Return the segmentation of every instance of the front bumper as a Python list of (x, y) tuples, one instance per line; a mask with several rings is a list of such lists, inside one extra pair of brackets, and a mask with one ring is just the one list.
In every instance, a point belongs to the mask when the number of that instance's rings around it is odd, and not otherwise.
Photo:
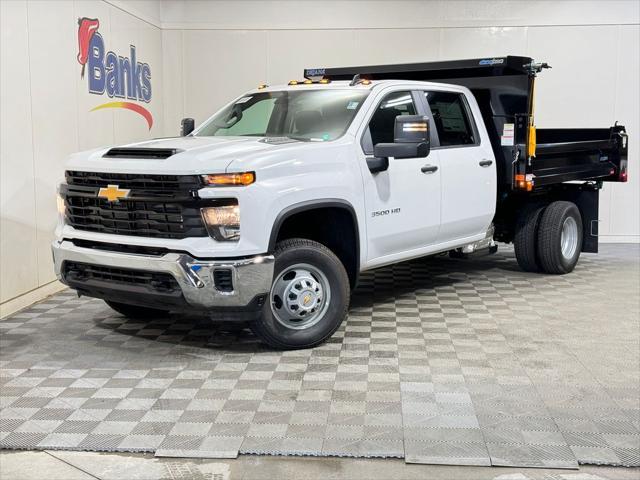
[[(181, 291), (178, 294), (187, 307), (202, 310), (255, 308), (260, 306), (270, 289), (273, 275), (274, 259), (273, 255), (265, 255), (239, 259), (222, 259), (200, 260), (185, 253), (173, 252), (158, 256), (125, 253), (78, 247), (71, 240), (53, 241), (52, 246), (56, 276), (64, 283), (87, 295), (118, 301), (147, 304), (154, 298), (154, 306), (172, 305), (162, 301), (164, 295), (160, 292), (137, 292), (136, 289), (152, 287), (129, 285), (117, 282), (109, 283), (102, 280), (93, 286), (91, 281), (77, 283), (66, 281), (64, 273), (64, 263), (69, 262), (129, 270), (164, 273), (170, 274), (176, 281)], [(214, 271), (219, 269), (230, 270), (233, 288), (229, 291), (220, 291), (216, 286), (214, 279)]]

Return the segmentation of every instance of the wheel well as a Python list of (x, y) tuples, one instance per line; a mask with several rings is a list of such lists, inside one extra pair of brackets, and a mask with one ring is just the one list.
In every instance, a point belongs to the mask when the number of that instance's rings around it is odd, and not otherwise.
[(320, 206), (318, 207), (306, 207), (300, 210), (295, 210), (285, 217), (279, 226), (273, 243), (292, 238), (304, 238), (318, 242), (329, 248), (342, 262), (347, 272), (352, 289), (356, 286), (359, 270), (359, 238), (354, 214), (345, 206)]

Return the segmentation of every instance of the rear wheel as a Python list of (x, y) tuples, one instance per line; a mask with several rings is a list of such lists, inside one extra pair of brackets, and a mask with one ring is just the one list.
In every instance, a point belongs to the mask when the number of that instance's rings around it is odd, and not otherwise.
[(114, 310), (129, 318), (136, 319), (145, 319), (165, 316), (169, 313), (167, 310), (157, 309), (122, 303), (109, 300), (104, 301)]
[(582, 247), (582, 237), (583, 229), (580, 211), (574, 203), (566, 201), (557, 201), (550, 204), (545, 210), (540, 221), (537, 250), (541, 267), (544, 272), (554, 274), (566, 274), (573, 270), (578, 261)]
[(251, 327), (255, 334), (268, 345), (276, 348), (291, 349), (312, 347), (325, 341), (336, 331), (347, 315), (350, 291), (348, 275), (342, 263), (331, 250), (319, 243), (304, 239), (290, 239), (281, 242), (276, 246), (275, 259), (274, 278), (268, 300), (264, 306), (261, 318), (251, 323)]
[(537, 255), (538, 230), (541, 218), (544, 211), (545, 207), (541, 205), (528, 205), (517, 218), (514, 240), (514, 248), (517, 261), (521, 269), (528, 272), (538, 272), (541, 270)]

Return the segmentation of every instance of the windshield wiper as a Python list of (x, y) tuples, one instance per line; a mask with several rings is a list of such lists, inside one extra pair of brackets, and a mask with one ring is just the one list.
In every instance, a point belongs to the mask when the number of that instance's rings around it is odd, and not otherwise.
[(284, 137), (295, 140), (307, 142), (311, 141), (312, 140), (308, 137), (299, 136), (293, 135), (282, 135), (282, 137)]

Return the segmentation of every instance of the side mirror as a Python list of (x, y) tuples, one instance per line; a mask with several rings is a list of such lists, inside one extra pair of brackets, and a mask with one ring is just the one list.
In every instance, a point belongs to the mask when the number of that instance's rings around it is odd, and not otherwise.
[(394, 143), (379, 143), (374, 146), (374, 157), (383, 158), (393, 157), (397, 159), (408, 158), (419, 158), (428, 157), (430, 150), (430, 126), (428, 117), (421, 115), (403, 115), (395, 117)]
[(183, 118), (181, 122), (181, 136), (186, 136), (190, 134), (195, 128), (195, 122), (193, 118)]

